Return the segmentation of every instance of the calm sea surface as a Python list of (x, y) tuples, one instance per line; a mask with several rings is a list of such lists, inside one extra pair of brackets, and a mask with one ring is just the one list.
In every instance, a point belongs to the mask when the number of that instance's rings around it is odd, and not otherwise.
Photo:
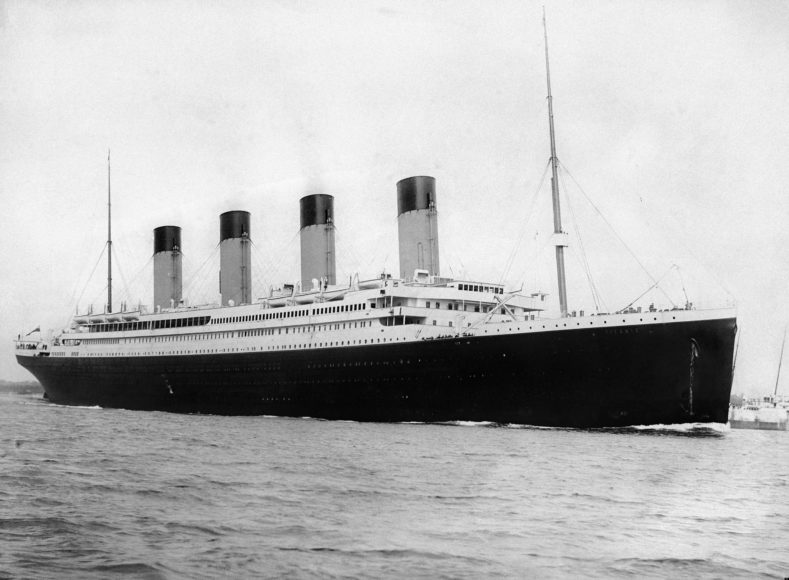
[(684, 427), (589, 431), (479, 425), (376, 424), (262, 417), (191, 416), (49, 405), (33, 395), (1, 394), (0, 399), (0, 578), (172, 578), (325, 577), (468, 578), (504, 577), (697, 578), (781, 578), (789, 576), (789, 433)]

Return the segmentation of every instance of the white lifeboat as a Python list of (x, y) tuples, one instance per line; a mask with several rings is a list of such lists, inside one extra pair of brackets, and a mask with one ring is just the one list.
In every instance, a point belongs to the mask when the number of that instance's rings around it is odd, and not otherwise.
[(318, 291), (313, 291), (301, 294), (297, 294), (294, 298), (294, 302), (297, 304), (307, 304), (315, 302), (318, 295)]

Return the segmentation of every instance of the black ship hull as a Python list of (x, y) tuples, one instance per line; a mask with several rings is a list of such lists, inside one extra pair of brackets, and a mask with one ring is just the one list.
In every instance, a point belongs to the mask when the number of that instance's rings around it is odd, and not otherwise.
[(83, 357), (18, 356), (18, 361), (39, 380), (52, 403), (192, 413), (256, 414), (370, 421), (486, 421), (562, 427), (606, 427), (697, 422), (726, 422), (732, 381), (732, 368), (736, 320), (724, 319), (477, 337), (466, 336), (409, 342), (317, 349), (204, 355)]

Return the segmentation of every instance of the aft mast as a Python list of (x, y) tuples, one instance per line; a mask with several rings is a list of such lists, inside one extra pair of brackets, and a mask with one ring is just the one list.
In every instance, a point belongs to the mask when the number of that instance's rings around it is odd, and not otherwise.
[(559, 188), (558, 181), (558, 159), (556, 153), (554, 124), (548, 51), (547, 27), (544, 6), (543, 8), (543, 16), (547, 85), (547, 95), (549, 118), (552, 175), (551, 182), (553, 209), (554, 232), (556, 261), (557, 268), (558, 290), (561, 316), (565, 318), (568, 314), (566, 290), (566, 282), (564, 260), (564, 248), (566, 244), (565, 236), (562, 230)]
[(776, 406), (776, 400), (780, 377), (782, 363), (786, 338), (787, 330), (785, 328), (779, 360), (779, 362), (776, 380), (773, 396), (773, 405)]
[(111, 227), (111, 181), (110, 150), (108, 150), (108, 162), (107, 166), (108, 172), (108, 239), (107, 243), (108, 257), (108, 267), (107, 286), (108, 290), (107, 305), (107, 311), (108, 313), (112, 312), (112, 250)]

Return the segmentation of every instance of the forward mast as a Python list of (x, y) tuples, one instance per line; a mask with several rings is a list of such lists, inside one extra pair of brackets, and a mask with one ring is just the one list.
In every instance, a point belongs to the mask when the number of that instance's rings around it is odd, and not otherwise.
[(558, 159), (556, 153), (554, 123), (548, 51), (547, 26), (544, 8), (543, 17), (547, 85), (547, 94), (549, 121), (551, 156), (550, 160), (552, 172), (551, 182), (553, 213), (556, 263), (557, 267), (558, 290), (561, 316), (567, 318), (568, 312), (566, 290), (566, 281), (564, 259), (564, 249), (566, 245), (566, 234), (562, 231), (560, 199), (558, 180)]

